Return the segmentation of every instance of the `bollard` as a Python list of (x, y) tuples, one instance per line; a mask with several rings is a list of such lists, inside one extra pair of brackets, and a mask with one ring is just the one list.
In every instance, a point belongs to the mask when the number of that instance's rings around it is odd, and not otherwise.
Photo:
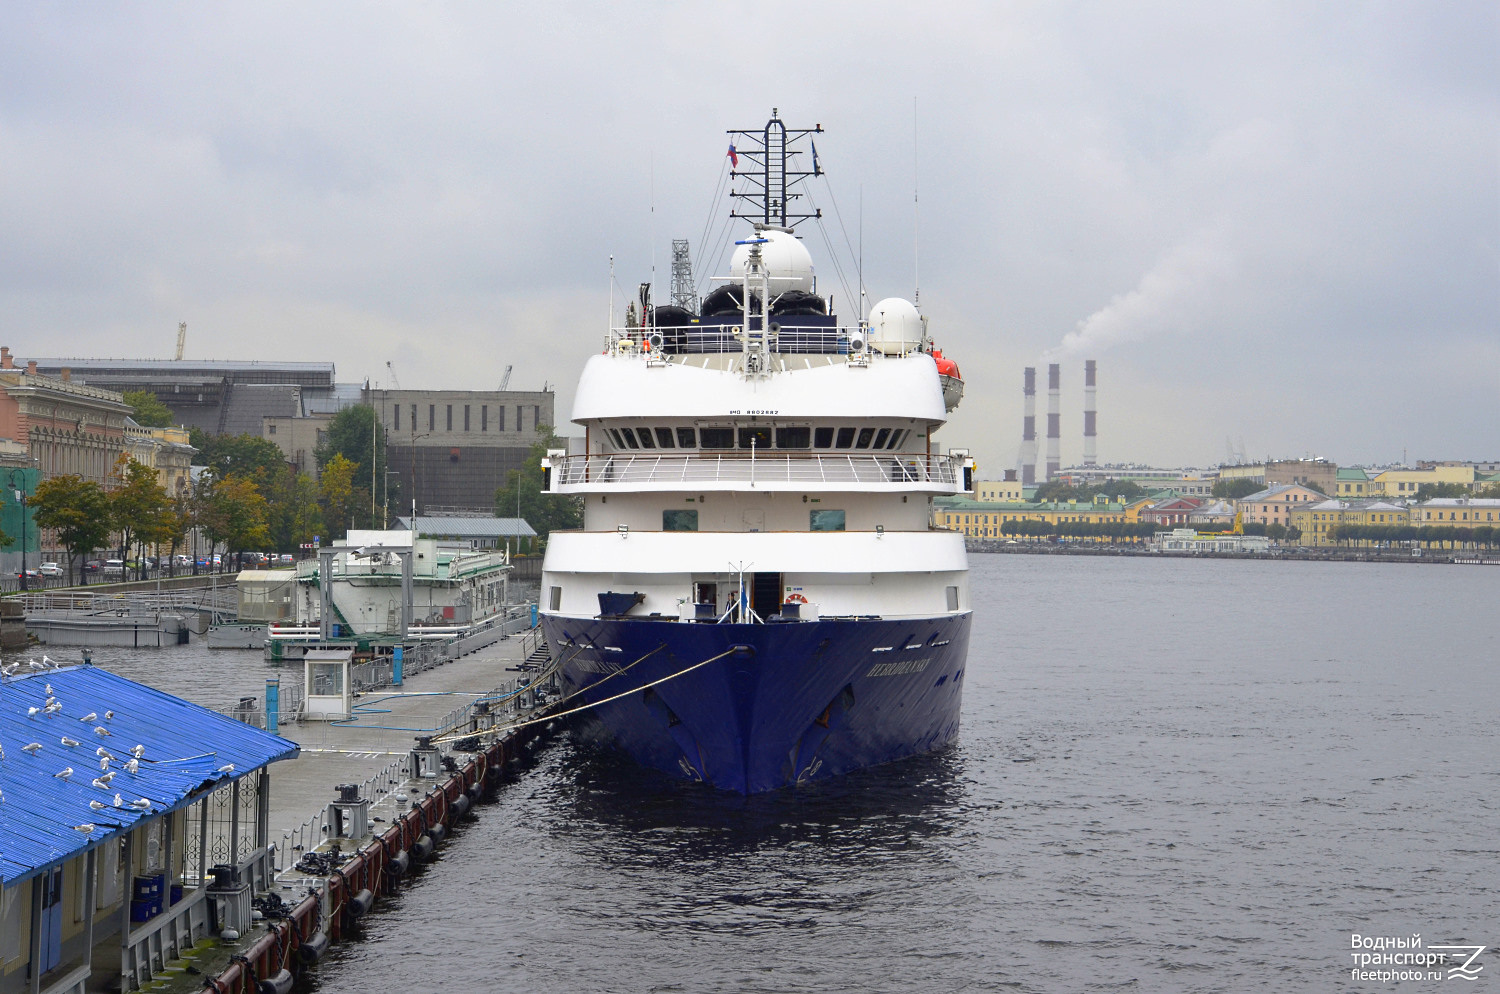
[(393, 668), (392, 683), (394, 687), (399, 687), (403, 685), (404, 668), (404, 648), (398, 645), (394, 648), (393, 661)]
[(266, 722), (266, 731), (273, 733), (278, 732), (279, 702), (279, 675), (266, 678), (265, 706)]

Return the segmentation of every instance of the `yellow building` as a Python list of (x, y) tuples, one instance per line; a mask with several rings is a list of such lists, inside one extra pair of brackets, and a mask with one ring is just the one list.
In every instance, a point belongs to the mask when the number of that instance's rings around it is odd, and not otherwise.
[[(1042, 522), (1053, 526), (1077, 523), (1127, 523), (1127, 506), (1119, 503), (1100, 502), (1094, 503), (1059, 502), (985, 501), (962, 498), (948, 498), (934, 503), (933, 514), (935, 527), (961, 532), (968, 537), (1000, 539), (1006, 537), (1002, 529), (1006, 522), (1024, 520)], [(1139, 507), (1149, 505), (1149, 501), (1143, 500), (1132, 505), (1139, 520)]]
[(1475, 469), (1471, 464), (1470, 465), (1440, 466), (1429, 469), (1397, 469), (1387, 470), (1377, 475), (1372, 482), (1371, 493), (1391, 497), (1415, 497), (1420, 486), (1436, 484), (1459, 484), (1473, 489), (1477, 482)]
[(981, 481), (977, 484), (976, 493), (976, 500), (983, 502), (1019, 502), (1024, 499), (1023, 486), (1019, 480), (1005, 480), (1001, 481)]
[(1341, 499), (1358, 499), (1370, 496), (1375, 492), (1373, 488), (1372, 480), (1365, 470), (1357, 468), (1338, 468), (1336, 476), (1336, 493), (1331, 495)]
[(1290, 511), (1289, 524), (1301, 532), (1299, 543), (1306, 546), (1332, 546), (1338, 544), (1333, 537), (1335, 528), (1341, 525), (1366, 525), (1399, 526), (1411, 523), (1409, 508), (1379, 499), (1368, 499), (1348, 500), (1331, 499), (1308, 505), (1297, 506)]
[(1412, 523), (1423, 526), (1473, 527), (1477, 525), (1500, 525), (1500, 498), (1435, 498), (1416, 505), (1412, 511)]

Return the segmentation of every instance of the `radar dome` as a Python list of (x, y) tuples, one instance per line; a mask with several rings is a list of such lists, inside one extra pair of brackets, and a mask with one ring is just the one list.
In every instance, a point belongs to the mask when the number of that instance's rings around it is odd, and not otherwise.
[[(788, 291), (815, 292), (814, 268), (810, 254), (804, 245), (792, 233), (770, 230), (760, 233), (768, 241), (760, 246), (764, 267), (771, 278), (770, 289), (772, 296)], [(730, 268), (731, 275), (737, 282), (743, 279), (750, 245), (737, 245), (732, 256)]]
[(871, 307), (869, 319), (869, 337), (872, 346), (884, 352), (900, 351), (904, 342), (905, 348), (911, 348), (922, 340), (924, 332), (920, 315), (916, 307), (912, 302), (899, 298), (887, 298), (879, 301)]

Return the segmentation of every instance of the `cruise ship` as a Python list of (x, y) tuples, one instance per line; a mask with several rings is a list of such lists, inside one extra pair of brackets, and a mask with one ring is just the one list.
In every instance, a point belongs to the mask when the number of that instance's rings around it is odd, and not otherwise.
[(763, 130), (730, 131), (739, 197), (750, 203), (726, 276), (693, 307), (653, 304), (649, 285), (582, 370), (571, 418), (584, 432), (582, 452), (549, 452), (547, 487), (583, 499), (583, 528), (551, 533), (543, 568), (540, 616), (565, 694), (609, 740), (647, 767), (737, 793), (769, 791), (942, 748), (958, 734), (971, 613), (963, 537), (930, 526), (931, 499), (971, 489), (972, 464), (960, 449), (943, 453), (934, 437), (963, 393), (959, 369), (933, 345), (926, 320), (909, 300), (889, 298), (841, 324), (816, 278), (811, 254), (796, 232), (798, 186), (822, 175), (815, 154), (810, 168), (798, 169), (815, 129), (791, 130), (774, 114)]

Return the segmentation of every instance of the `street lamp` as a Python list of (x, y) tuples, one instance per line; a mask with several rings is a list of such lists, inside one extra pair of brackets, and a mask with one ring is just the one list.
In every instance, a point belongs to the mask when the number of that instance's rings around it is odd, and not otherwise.
[[(24, 592), (29, 590), (29, 584), (27, 572), (27, 495), (26, 491), (27, 483), (25, 476), (26, 470), (18, 468), (10, 470), (10, 485), (21, 510), (20, 522), (21, 526), (21, 537), (22, 567), (19, 578), (20, 590)], [(17, 473), (21, 474), (19, 487), (17, 487)]]

